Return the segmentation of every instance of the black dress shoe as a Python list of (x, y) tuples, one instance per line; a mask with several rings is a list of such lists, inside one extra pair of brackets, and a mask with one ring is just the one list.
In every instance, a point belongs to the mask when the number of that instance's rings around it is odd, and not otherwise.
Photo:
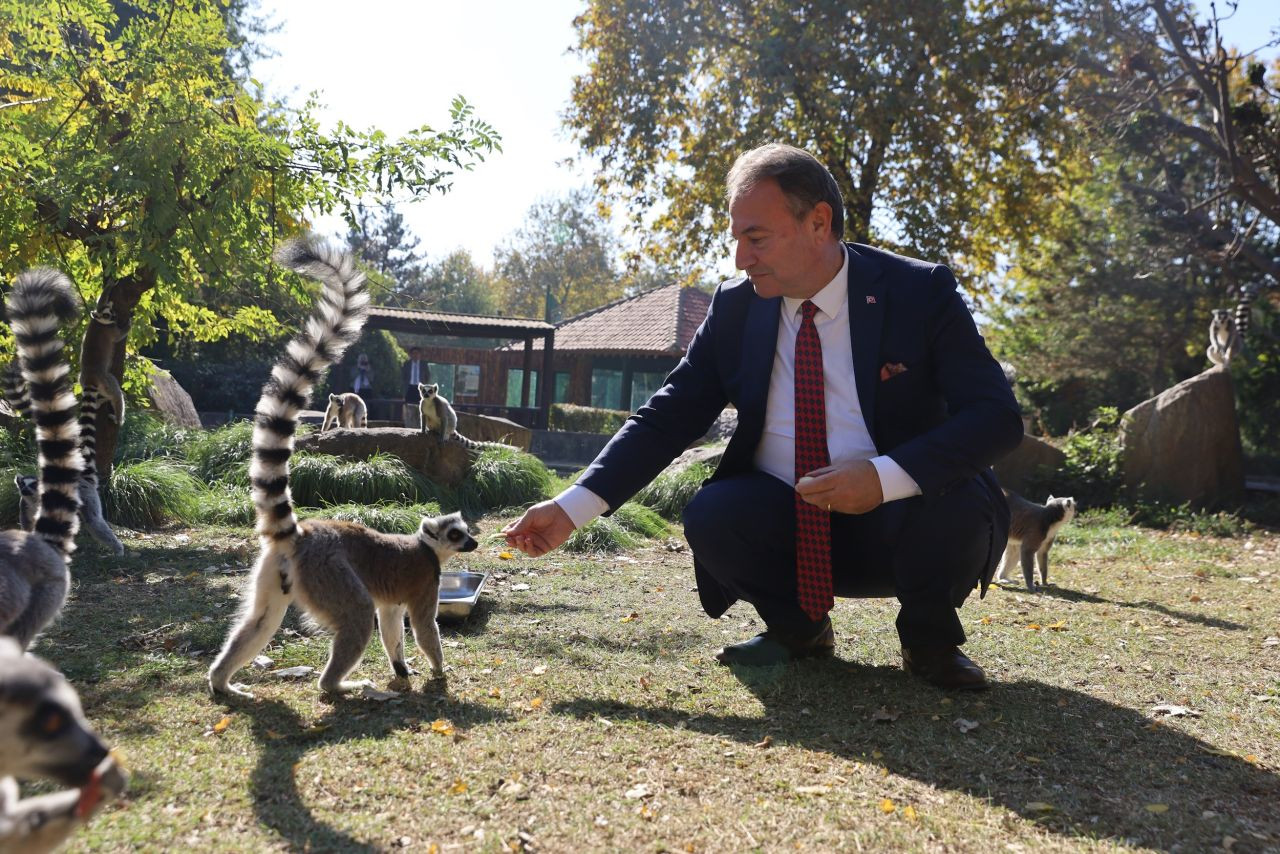
[(747, 641), (723, 648), (715, 657), (721, 663), (727, 665), (756, 666), (778, 665), (805, 658), (830, 657), (834, 655), (834, 633), (829, 618), (816, 634), (808, 638), (799, 638), (783, 632), (768, 630)]
[(955, 646), (902, 648), (903, 666), (906, 671), (940, 688), (947, 690), (983, 690), (989, 687), (983, 670)]

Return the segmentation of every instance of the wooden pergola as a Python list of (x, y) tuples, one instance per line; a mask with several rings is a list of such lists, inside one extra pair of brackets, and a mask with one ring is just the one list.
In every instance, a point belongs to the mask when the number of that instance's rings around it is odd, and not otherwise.
[[(446, 313), (376, 306), (370, 308), (365, 328), (419, 335), (437, 335), (476, 338), (497, 338), (511, 341), (523, 340), (523, 372), (521, 396), (521, 408), (529, 409), (530, 383), (534, 357), (533, 341), (538, 338), (543, 340), (541, 377), (553, 377), (555, 325), (534, 319)], [(554, 382), (540, 382), (539, 397), (532, 426), (546, 429), (551, 405)]]

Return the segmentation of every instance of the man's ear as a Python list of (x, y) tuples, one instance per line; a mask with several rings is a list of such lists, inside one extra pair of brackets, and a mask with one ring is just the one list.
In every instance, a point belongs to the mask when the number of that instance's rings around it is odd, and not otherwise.
[(830, 234), (833, 214), (830, 204), (824, 201), (817, 202), (806, 218), (806, 222), (812, 230), (813, 236), (824, 239)]

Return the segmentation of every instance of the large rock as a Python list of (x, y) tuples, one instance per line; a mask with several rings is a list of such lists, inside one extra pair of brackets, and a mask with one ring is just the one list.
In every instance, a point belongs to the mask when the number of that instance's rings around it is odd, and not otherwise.
[(470, 456), (466, 448), (456, 442), (441, 442), (436, 435), (402, 427), (364, 428), (336, 428), (299, 437), (296, 443), (297, 450), (305, 450), (353, 459), (364, 459), (376, 452), (393, 454), (434, 482), (455, 486), (462, 481), (470, 467)]
[(201, 420), (191, 397), (167, 371), (157, 370), (152, 375), (148, 394), (153, 410), (168, 423), (176, 426), (190, 428), (201, 428)]
[(1139, 497), (1179, 503), (1189, 502), (1198, 507), (1226, 506), (1242, 500), (1244, 488), (1243, 459), (1231, 376), (1223, 367), (1215, 367), (1182, 382), (1127, 411), (1121, 420), (1122, 468), (1125, 485)]
[(1044, 474), (1060, 467), (1065, 460), (1064, 452), (1048, 442), (1025, 433), (1021, 442), (1016, 449), (992, 467), (1001, 486), (1024, 495), (1033, 480), (1041, 480)]
[(501, 442), (529, 452), (532, 438), (532, 430), (505, 418), (458, 412), (458, 431), (465, 436), (476, 441)]

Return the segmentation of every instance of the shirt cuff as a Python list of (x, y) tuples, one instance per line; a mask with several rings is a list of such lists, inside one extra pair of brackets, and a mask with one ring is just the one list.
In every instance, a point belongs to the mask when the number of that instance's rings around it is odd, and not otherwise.
[(901, 466), (888, 456), (877, 456), (870, 460), (877, 472), (880, 481), (884, 502), (888, 502), (922, 494), (921, 490), (916, 482)]
[(608, 503), (593, 492), (585, 487), (573, 484), (553, 499), (556, 504), (566, 513), (577, 528), (581, 528), (609, 509)]

